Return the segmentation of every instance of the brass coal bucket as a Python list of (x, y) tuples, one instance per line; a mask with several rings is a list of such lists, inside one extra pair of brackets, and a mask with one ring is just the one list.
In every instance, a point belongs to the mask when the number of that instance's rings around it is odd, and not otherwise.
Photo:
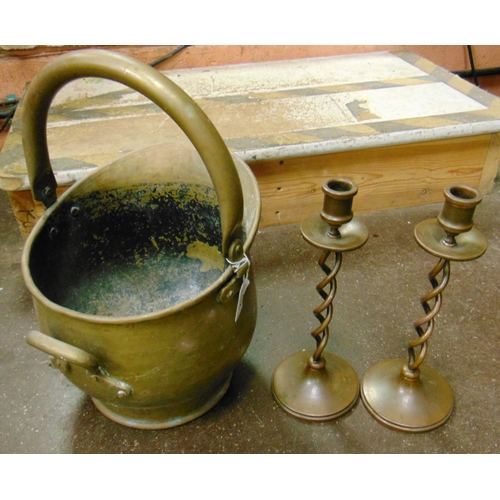
[[(48, 209), (29, 235), (21, 261), (24, 280), (33, 297), (40, 331), (28, 333), (27, 343), (51, 355), (49, 363), (90, 396), (99, 410), (113, 421), (132, 427), (150, 429), (177, 426), (200, 416), (216, 404), (228, 389), (233, 370), (251, 341), (256, 322), (256, 292), (248, 255), (258, 227), (261, 201), (257, 182), (248, 166), (230, 152), (210, 120), (188, 95), (158, 71), (129, 57), (101, 50), (84, 50), (67, 53), (45, 66), (30, 84), (24, 101), (23, 143), (33, 193)], [(122, 83), (151, 99), (177, 123), (189, 140), (186, 147), (162, 144), (129, 154), (81, 179), (56, 200), (56, 183), (49, 159), (46, 134), (47, 115), (52, 99), (64, 84), (82, 77), (102, 77)]]

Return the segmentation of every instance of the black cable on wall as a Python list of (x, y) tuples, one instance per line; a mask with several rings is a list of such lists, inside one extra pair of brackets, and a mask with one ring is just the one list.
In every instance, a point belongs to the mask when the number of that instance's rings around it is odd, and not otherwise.
[(485, 68), (481, 69), (477, 69), (475, 66), (471, 45), (467, 45), (467, 47), (471, 69), (472, 70), (468, 70), (454, 71), (453, 73), (462, 78), (473, 78), (475, 86), (479, 86), (478, 78), (482, 77), (491, 76), (496, 76), (500, 75), (500, 67)]

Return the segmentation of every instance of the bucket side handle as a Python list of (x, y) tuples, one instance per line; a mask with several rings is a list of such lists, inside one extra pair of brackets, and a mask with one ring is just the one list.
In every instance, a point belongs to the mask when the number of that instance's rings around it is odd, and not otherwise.
[(48, 63), (35, 77), (28, 87), (24, 101), (22, 123), (23, 144), (31, 187), (35, 199), (42, 202), (46, 208), (54, 204), (57, 198), (56, 191), (57, 184), (50, 162), (47, 143), (46, 130), (48, 112), (53, 98), (64, 85), (78, 78), (93, 77), (106, 78), (128, 86), (151, 100), (170, 116), (184, 132), (200, 155), (208, 171), (214, 185), (219, 205), (222, 230), (222, 254), (234, 260), (236, 256), (231, 254), (230, 248), (235, 241), (242, 239), (243, 197), (240, 180), (233, 160), (222, 138), (208, 117), (189, 95), (167, 77), (152, 67), (125, 55), (99, 49), (83, 49), (69, 52)]
[(95, 383), (99, 383), (100, 387), (120, 399), (133, 393), (132, 387), (124, 382), (113, 378), (106, 374), (100, 366), (97, 358), (84, 350), (49, 336), (38, 331), (30, 331), (26, 339), (28, 344), (54, 357), (49, 360), (49, 365), (60, 370), (63, 374), (67, 374), (72, 370), (74, 366), (82, 368), (86, 371), (88, 379)]

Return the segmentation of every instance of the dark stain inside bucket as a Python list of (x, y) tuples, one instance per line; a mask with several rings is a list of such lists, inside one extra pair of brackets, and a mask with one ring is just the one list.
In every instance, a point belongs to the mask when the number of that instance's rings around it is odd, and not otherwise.
[(196, 297), (219, 278), (226, 266), (221, 251), (221, 231), (219, 210), (214, 190), (205, 186), (170, 183), (165, 185), (146, 184), (95, 192), (89, 195), (67, 199), (55, 210), (45, 224), (33, 246), (30, 257), (30, 268), (35, 284), (48, 299), (60, 305), (73, 310), (99, 316), (131, 316), (158, 311)]

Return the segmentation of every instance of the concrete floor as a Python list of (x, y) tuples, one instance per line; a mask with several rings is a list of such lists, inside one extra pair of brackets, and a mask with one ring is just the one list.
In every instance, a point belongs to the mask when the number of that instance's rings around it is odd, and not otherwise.
[[(318, 323), (311, 310), (321, 302), (314, 287), (323, 276), (316, 262), (320, 252), (302, 240), (298, 224), (261, 230), (256, 238), (252, 254), (259, 299), (258, 323), (251, 345), (235, 372), (228, 393), (212, 410), (194, 421), (173, 429), (153, 431), (131, 429), (110, 421), (97, 410), (89, 398), (46, 364), (48, 356), (28, 346), (25, 341), (26, 334), (37, 327), (31, 297), (24, 285), (19, 263), (23, 244), (5, 193), (0, 191), (0, 311), (3, 319), (0, 324), (0, 453), (364, 453), (498, 453), (500, 442), (499, 370), (500, 364), (500, 316), (498, 284), (500, 273), (500, 192), (487, 195), (476, 211), (475, 222), (490, 243), (485, 256), (473, 262), (452, 264), (450, 283), (444, 293), (443, 307), (437, 319), (426, 362), (446, 377), (455, 394), (455, 408), (449, 422), (434, 431), (420, 434), (406, 434), (386, 428), (373, 419), (360, 401), (344, 418), (324, 423), (310, 423), (291, 417), (278, 407), (271, 394), (270, 383), (273, 371), (284, 358), (300, 350), (315, 348), (309, 333)], [(406, 343), (415, 337), (412, 322), (423, 314), (418, 298), (429, 289), (427, 275), (437, 261), (418, 247), (413, 238), (413, 227), (423, 219), (436, 216), (441, 204), (360, 215), (369, 228), (370, 239), (362, 249), (346, 254), (339, 275), (331, 338), (327, 349), (349, 361), (360, 378), (373, 364), (386, 359), (406, 356)]]

